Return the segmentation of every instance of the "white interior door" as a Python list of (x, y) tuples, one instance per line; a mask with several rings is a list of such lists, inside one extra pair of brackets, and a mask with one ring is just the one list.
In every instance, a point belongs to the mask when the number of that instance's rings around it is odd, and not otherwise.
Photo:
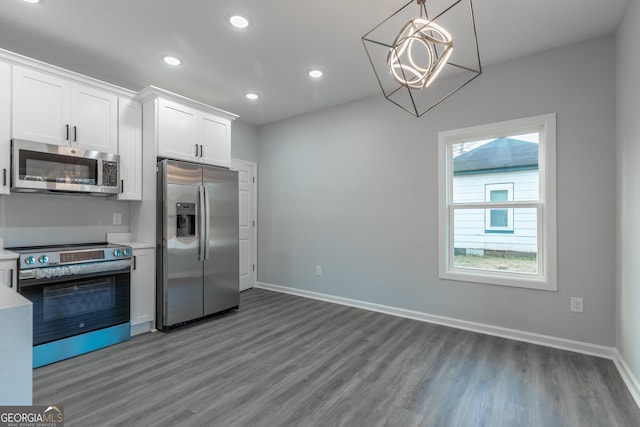
[(239, 241), (240, 258), (240, 291), (254, 287), (256, 283), (257, 271), (257, 185), (257, 164), (253, 162), (249, 162), (237, 159), (231, 159), (231, 169), (238, 170), (239, 188)]

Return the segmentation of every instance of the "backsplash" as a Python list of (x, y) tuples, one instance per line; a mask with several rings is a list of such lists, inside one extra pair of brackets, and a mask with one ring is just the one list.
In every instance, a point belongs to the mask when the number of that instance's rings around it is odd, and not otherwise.
[[(106, 232), (129, 232), (130, 201), (119, 201), (114, 197), (100, 197), (44, 194), (12, 194), (8, 196), (0, 196), (0, 237), (4, 238), (4, 247), (17, 246), (93, 242), (104, 241)], [(114, 214), (121, 214), (121, 225), (113, 225)]]

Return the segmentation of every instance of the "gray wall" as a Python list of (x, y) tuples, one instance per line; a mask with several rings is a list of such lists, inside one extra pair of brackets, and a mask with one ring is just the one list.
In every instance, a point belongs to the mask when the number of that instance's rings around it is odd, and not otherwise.
[[(4, 247), (28, 245), (89, 242), (104, 241), (106, 232), (129, 232), (129, 202), (116, 200), (112, 197), (97, 197), (41, 194), (12, 194), (7, 196), (0, 196), (0, 237), (4, 238)], [(112, 225), (113, 216), (116, 212), (122, 214), (122, 225), (116, 226)]]
[[(489, 67), (481, 77), (423, 117), (416, 119), (388, 102), (381, 95), (259, 128), (259, 281), (440, 315), (609, 346), (615, 345), (615, 41), (613, 35)], [(443, 280), (438, 279), (437, 206), (437, 131), (549, 113), (557, 113), (557, 143), (558, 293)], [(569, 296), (584, 297), (584, 314), (570, 313)], [(323, 266), (323, 277), (315, 277), (315, 265)]]
[(617, 344), (619, 351), (637, 379), (640, 379), (640, 264), (637, 258), (640, 235), (640, 187), (640, 54), (637, 43), (640, 38), (640, 2), (632, 1), (617, 34), (617, 156), (617, 186), (618, 192), (617, 207), (618, 213), (617, 264)]
[(240, 119), (237, 119), (232, 122), (231, 133), (231, 157), (234, 158), (253, 162), (257, 162), (258, 158), (258, 131), (256, 126), (245, 122)]

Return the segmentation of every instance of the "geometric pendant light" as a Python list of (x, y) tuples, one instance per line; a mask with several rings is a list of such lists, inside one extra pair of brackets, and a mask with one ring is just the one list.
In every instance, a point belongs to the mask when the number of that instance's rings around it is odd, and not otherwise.
[[(364, 46), (385, 98), (412, 114), (419, 117), (459, 90), (482, 73), (472, 4), (469, 0), (418, 0), (412, 0), (387, 18), (362, 37)], [(418, 5), (417, 12), (414, 3)]]

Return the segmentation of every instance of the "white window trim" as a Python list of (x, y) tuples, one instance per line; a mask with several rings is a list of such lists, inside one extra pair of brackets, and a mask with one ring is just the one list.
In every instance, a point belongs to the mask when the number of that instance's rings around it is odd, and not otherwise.
[[(439, 228), (438, 232), (439, 248), (439, 277), (443, 279), (473, 282), (553, 291), (557, 291), (557, 252), (556, 197), (556, 113), (543, 115), (447, 131), (439, 132), (438, 163), (438, 182)], [(452, 156), (448, 156), (448, 151), (453, 144), (501, 137), (507, 135), (527, 134), (531, 132), (539, 132), (539, 201), (529, 202), (508, 202), (500, 204), (474, 203), (453, 203), (449, 199), (453, 192), (452, 171)], [(455, 207), (457, 209), (513, 207), (513, 203), (520, 207), (532, 207), (538, 210), (538, 275), (455, 268), (453, 264), (453, 228), (451, 224)]]

